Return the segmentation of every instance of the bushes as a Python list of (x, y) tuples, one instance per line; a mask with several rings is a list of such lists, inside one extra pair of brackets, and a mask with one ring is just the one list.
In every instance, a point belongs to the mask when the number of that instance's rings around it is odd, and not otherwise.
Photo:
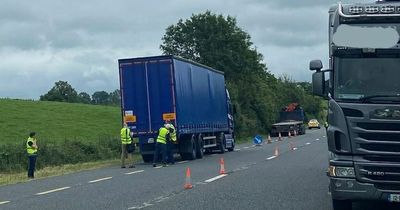
[[(38, 152), (37, 169), (38, 169), (50, 166), (57, 166), (65, 164), (72, 164), (92, 161), (105, 160), (107, 159), (118, 158), (120, 154), (120, 140), (116, 137), (110, 137), (97, 140), (98, 141), (88, 141), (89, 143), (77, 140), (68, 140), (53, 142), (39, 139), (38, 144), (39, 148)], [(28, 161), (27, 159), (26, 146), (26, 141), (14, 144), (4, 144), (0, 145), (0, 171), (14, 172), (26, 170)]]

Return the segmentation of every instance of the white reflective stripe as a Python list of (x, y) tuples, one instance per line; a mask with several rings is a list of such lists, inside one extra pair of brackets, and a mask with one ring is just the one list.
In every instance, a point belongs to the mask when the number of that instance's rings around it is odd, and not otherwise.
[(129, 175), (139, 173), (144, 172), (144, 170), (140, 170), (136, 171), (126, 173), (124, 174)]
[(87, 183), (93, 183), (106, 180), (111, 179), (113, 178), (111, 177), (105, 177), (107, 178), (103, 178), (95, 180), (90, 181)]
[(42, 195), (54, 192), (60, 191), (71, 188), (69, 187), (61, 187), (63, 188), (59, 188), (43, 192), (38, 193), (35, 195)]
[(221, 174), (221, 175), (214, 177), (205, 181), (207, 183), (209, 183), (224, 177), (228, 175), (229, 174)]

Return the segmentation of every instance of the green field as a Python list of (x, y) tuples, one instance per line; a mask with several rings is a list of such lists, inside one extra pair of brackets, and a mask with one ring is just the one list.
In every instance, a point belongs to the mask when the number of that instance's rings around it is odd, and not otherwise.
[(53, 142), (68, 140), (73, 139), (88, 142), (98, 141), (100, 139), (118, 136), (121, 124), (121, 120), (120, 107), (65, 103), (55, 102), (37, 101), (0, 99), (0, 144), (7, 143), (18, 143), (26, 140), (30, 131), (36, 131), (38, 142), (48, 141)]
[(26, 170), (27, 165), (26, 142), (29, 132), (34, 131), (37, 133), (38, 155), (38, 169), (48, 167), (80, 163), (118, 158), (120, 149), (120, 139), (119, 134), (121, 123), (121, 116), (119, 107), (54, 102), (2, 99), (0, 99), (0, 171), (4, 171), (13, 172)]

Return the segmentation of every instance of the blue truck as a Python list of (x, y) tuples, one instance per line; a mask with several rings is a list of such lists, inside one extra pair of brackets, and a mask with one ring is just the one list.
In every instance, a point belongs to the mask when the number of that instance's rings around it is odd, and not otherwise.
[(177, 141), (175, 152), (180, 154), (181, 158), (185, 160), (192, 160), (198, 158), (202, 158), (205, 153), (217, 150), (222, 154), (226, 150), (233, 151), (235, 146), (234, 133), (233, 109), (228, 91), (225, 85), (224, 73), (206, 66), (175, 56), (155, 56), (124, 59), (119, 59), (119, 68), (121, 99), (122, 120), (128, 124), (134, 138), (138, 138), (140, 150), (144, 162), (150, 162), (153, 158), (155, 144), (159, 129), (167, 120), (176, 127)]

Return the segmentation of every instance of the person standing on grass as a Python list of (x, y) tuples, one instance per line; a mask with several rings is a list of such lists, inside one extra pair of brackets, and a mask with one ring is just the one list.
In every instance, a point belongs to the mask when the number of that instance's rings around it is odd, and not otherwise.
[(128, 127), (127, 123), (124, 123), (124, 127), (122, 128), (120, 133), (121, 135), (121, 168), (126, 168), (125, 165), (125, 158), (128, 158), (128, 160), (131, 164), (132, 163), (129, 167), (130, 168), (134, 168), (135, 166), (133, 162), (132, 154), (134, 149), (133, 147), (131, 135), (130, 130)]
[(29, 179), (33, 179), (34, 177), (34, 173), (36, 164), (37, 154), (38, 147), (36, 143), (36, 137), (35, 139), (36, 134), (35, 132), (31, 132), (28, 137), (26, 145), (28, 156), (29, 161), (28, 164), (28, 177)]

